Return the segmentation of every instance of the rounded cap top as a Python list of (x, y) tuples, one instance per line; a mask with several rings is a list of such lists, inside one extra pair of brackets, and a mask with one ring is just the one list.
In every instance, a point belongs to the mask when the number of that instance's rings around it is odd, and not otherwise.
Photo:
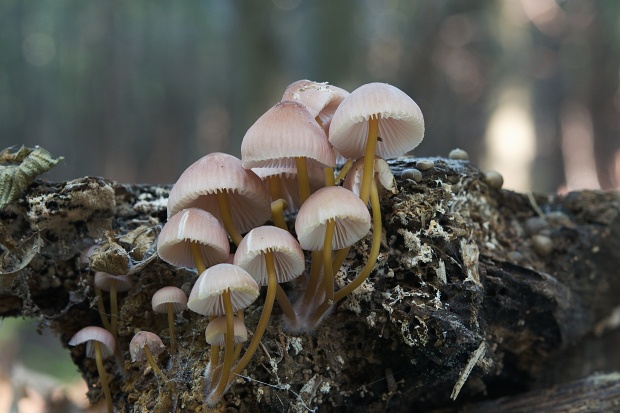
[(145, 331), (140, 331), (131, 340), (129, 348), (132, 362), (143, 361), (147, 358), (144, 348), (148, 347), (151, 353), (156, 356), (164, 352), (166, 348), (159, 336), (151, 332)]
[(188, 308), (197, 313), (205, 315), (225, 315), (224, 303), (222, 295), (226, 290), (230, 290), (232, 305), (234, 312), (247, 307), (259, 296), (259, 287), (255, 280), (244, 270), (236, 265), (228, 264), (218, 264), (209, 268), (202, 273), (195, 283), (190, 294), (188, 301)]
[(304, 254), (298, 242), (289, 232), (274, 226), (261, 226), (250, 231), (242, 240), (235, 254), (234, 263), (244, 269), (255, 279), (259, 286), (268, 285), (268, 277), (265, 260), (266, 251), (271, 251), (273, 257), (277, 281), (279, 283), (290, 281), (303, 273), (305, 266)]
[(341, 249), (352, 245), (367, 234), (371, 225), (371, 219), (369, 211), (362, 201), (350, 191), (341, 187), (332, 186), (321, 189), (310, 196), (299, 210), (295, 224), (296, 231), (301, 247), (306, 250), (317, 251), (323, 249), (326, 226), (327, 221), (331, 219), (335, 220), (335, 227), (332, 245), (334, 249)]
[(308, 80), (299, 80), (289, 85), (282, 96), (282, 101), (293, 101), (302, 104), (310, 113), (314, 118), (318, 117), (323, 127), (329, 124), (338, 106), (349, 93), (343, 89), (329, 84), (327, 82), (321, 83)]
[[(205, 333), (206, 342), (211, 345), (220, 346), (225, 346), (225, 335), (227, 328), (226, 321), (226, 317), (221, 316), (211, 321), (210, 321), (206, 328)], [(234, 317), (233, 320), (234, 341), (235, 345), (247, 341), (248, 336), (247, 333), (247, 329), (244, 323), (241, 319)]]
[(209, 212), (221, 221), (221, 215), (214, 195), (218, 192), (226, 192), (234, 223), (238, 230), (243, 233), (266, 222), (270, 217), (270, 204), (268, 191), (258, 176), (252, 172), (243, 168), (239, 159), (225, 153), (212, 153), (203, 157), (187, 168), (179, 178), (171, 190), (168, 201), (168, 214), (169, 218), (183, 209), (191, 207), (196, 207)]
[(114, 282), (116, 283), (116, 292), (123, 292), (129, 290), (132, 286), (132, 278), (128, 275), (112, 275), (101, 271), (95, 273), (94, 282), (97, 287), (104, 291), (110, 291)]
[(396, 87), (382, 83), (371, 83), (362, 86), (355, 90), (343, 100), (333, 116), (329, 131), (329, 141), (342, 155), (350, 159), (357, 159), (363, 156), (368, 134), (368, 120), (372, 117), (378, 117), (378, 135), (381, 139), (377, 142), (376, 155), (386, 159), (400, 156), (413, 149), (422, 141), (424, 134), (424, 121), (422, 113), (417, 104), (407, 95)]
[(166, 313), (168, 308), (167, 304), (172, 304), (172, 308), (175, 313), (183, 311), (187, 308), (187, 296), (181, 289), (173, 286), (168, 286), (160, 289), (152, 296), (152, 307), (153, 311), (161, 313)]
[(173, 265), (181, 267), (195, 267), (195, 262), (190, 248), (191, 242), (197, 243), (203, 260), (207, 267), (217, 263), (226, 262), (230, 249), (227, 233), (218, 219), (211, 214), (201, 209), (195, 208), (188, 208), (178, 212), (167, 221), (159, 235), (157, 247), (158, 255), (165, 261)]
[(90, 326), (82, 329), (75, 333), (68, 343), (70, 346), (76, 346), (87, 342), (86, 351), (86, 356), (90, 358), (96, 358), (94, 341), (101, 343), (100, 349), (101, 347), (102, 358), (104, 359), (114, 354), (116, 343), (113, 335), (105, 329), (97, 326)]
[(244, 168), (265, 167), (280, 167), (295, 168), (295, 157), (304, 157), (308, 159), (308, 164), (335, 167), (335, 152), (327, 140), (325, 133), (305, 107), (297, 102), (285, 101), (275, 105), (259, 118), (248, 130), (245, 135), (241, 147), (242, 161)]

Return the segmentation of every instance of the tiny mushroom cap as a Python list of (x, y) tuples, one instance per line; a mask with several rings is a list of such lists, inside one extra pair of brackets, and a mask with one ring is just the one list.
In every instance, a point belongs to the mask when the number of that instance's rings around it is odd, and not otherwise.
[(323, 167), (335, 167), (335, 152), (327, 140), (325, 133), (305, 107), (299, 103), (289, 101), (285, 101), (277, 104), (267, 111), (249, 128), (244, 137), (241, 145), (242, 163), (245, 168), (264, 167), (296, 167), (295, 158), (302, 157), (308, 159), (308, 166), (317, 165)]
[(225, 264), (218, 264), (205, 270), (196, 281), (193, 287), (188, 300), (188, 308), (197, 313), (205, 315), (225, 315), (224, 304), (222, 294), (228, 290), (230, 291), (233, 310), (235, 312), (241, 309), (247, 308), (259, 295), (259, 286), (249, 273), (238, 266), (231, 264), (223, 263)]
[(342, 155), (350, 159), (357, 159), (364, 156), (368, 130), (368, 120), (372, 117), (378, 118), (378, 135), (380, 139), (377, 143), (375, 154), (385, 159), (400, 156), (413, 149), (423, 140), (424, 132), (424, 121), (422, 113), (417, 104), (406, 94), (396, 87), (383, 83), (370, 83), (361, 86), (344, 99), (336, 111), (331, 122), (329, 132), (329, 141)]
[(295, 224), (296, 233), (302, 248), (306, 250), (317, 251), (323, 249), (327, 220), (335, 219), (335, 227), (332, 245), (334, 249), (341, 249), (352, 245), (367, 234), (371, 225), (371, 216), (365, 204), (352, 192), (342, 187), (332, 186), (323, 188), (311, 195), (299, 210)]
[(116, 283), (116, 291), (121, 292), (128, 291), (132, 286), (132, 278), (128, 275), (113, 275), (103, 272), (95, 272), (94, 282), (97, 287), (104, 291), (110, 291), (114, 280)]
[(296, 278), (304, 272), (305, 261), (303, 252), (298, 242), (289, 232), (274, 226), (262, 226), (252, 230), (244, 237), (235, 254), (234, 264), (244, 269), (255, 279), (259, 286), (268, 285), (268, 276), (265, 261), (265, 253), (268, 251), (272, 253), (278, 283), (286, 282)]
[(305, 106), (312, 116), (319, 119), (323, 127), (328, 126), (337, 108), (342, 101), (350, 93), (343, 89), (329, 84), (327, 82), (321, 83), (308, 80), (299, 80), (289, 85), (286, 89), (282, 97), (281, 101), (292, 101), (300, 103)]
[(206, 155), (187, 168), (179, 178), (171, 190), (168, 201), (168, 214), (169, 218), (183, 209), (191, 207), (196, 207), (206, 210), (221, 221), (221, 216), (214, 194), (225, 192), (230, 206), (233, 221), (238, 230), (243, 233), (266, 222), (271, 217), (269, 194), (261, 179), (252, 172), (243, 168), (240, 160), (232, 155), (217, 152)]
[[(398, 192), (395, 179), (387, 161), (379, 157), (375, 157), (374, 166), (374, 172), (383, 187), (393, 193), (397, 193)], [(359, 196), (362, 182), (364, 159), (360, 157), (352, 166), (347, 175), (343, 184), (344, 188), (352, 191), (355, 195)]]
[(146, 346), (154, 356), (157, 356), (166, 350), (166, 348), (159, 336), (151, 332), (145, 331), (139, 331), (132, 339), (130, 343), (130, 354), (132, 362), (143, 361), (147, 359), (145, 351)]
[(210, 213), (198, 208), (186, 208), (173, 215), (166, 223), (159, 235), (157, 247), (158, 255), (165, 261), (175, 266), (184, 267), (194, 267), (195, 263), (191, 248), (190, 243), (196, 243), (204, 263), (207, 267), (227, 260), (230, 249), (227, 233), (219, 220)]
[(183, 311), (187, 308), (187, 297), (183, 290), (173, 286), (168, 286), (160, 289), (152, 296), (152, 307), (153, 311), (161, 313), (166, 313), (168, 308), (167, 304), (172, 304), (173, 312), (177, 313)]
[[(216, 346), (225, 346), (225, 335), (227, 327), (226, 321), (226, 317), (220, 316), (209, 322), (205, 331), (206, 343)], [(234, 343), (237, 344), (247, 341), (248, 335), (247, 329), (244, 323), (241, 319), (234, 317), (233, 319)]]
[(90, 358), (95, 358), (95, 350), (94, 341), (101, 343), (102, 358), (104, 359), (114, 354), (116, 345), (114, 337), (110, 332), (103, 328), (95, 326), (89, 326), (80, 330), (69, 340), (68, 344), (72, 346), (76, 346), (83, 343), (87, 343), (86, 350), (86, 356)]

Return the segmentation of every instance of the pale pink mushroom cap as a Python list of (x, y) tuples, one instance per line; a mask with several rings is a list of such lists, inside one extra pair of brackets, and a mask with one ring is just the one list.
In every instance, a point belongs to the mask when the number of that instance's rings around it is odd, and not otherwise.
[(103, 272), (96, 272), (94, 278), (94, 282), (97, 287), (104, 291), (110, 291), (111, 289), (112, 283), (115, 279), (116, 283), (116, 291), (121, 292), (128, 291), (132, 286), (132, 278), (128, 275), (113, 275)]
[(249, 170), (243, 168), (240, 160), (231, 155), (220, 153), (212, 153), (201, 158), (185, 170), (174, 185), (169, 195), (168, 204), (168, 214), (169, 218), (183, 209), (191, 207), (199, 208), (209, 212), (221, 221), (221, 217), (214, 194), (218, 192), (226, 192), (234, 224), (240, 232), (244, 233), (268, 220), (271, 215), (269, 195), (267, 189), (259, 177)]
[(203, 261), (207, 267), (217, 263), (226, 262), (230, 249), (227, 233), (219, 220), (210, 213), (198, 208), (189, 208), (178, 212), (167, 221), (158, 237), (157, 251), (160, 258), (174, 266), (194, 268), (195, 264), (190, 247), (190, 242), (197, 242)]
[(328, 141), (324, 131), (304, 106), (296, 102), (286, 101), (275, 105), (259, 118), (248, 130), (245, 135), (241, 147), (242, 161), (244, 168), (267, 167), (275, 167), (296, 168), (295, 157), (306, 157), (309, 165), (318, 165), (322, 167), (335, 167), (335, 153)]
[[(299, 194), (299, 188), (296, 168), (263, 168), (251, 168), (267, 185), (266, 180), (271, 177), (279, 177), (281, 185), (282, 197), (287, 203), (290, 211), (297, 211), (301, 205)], [(310, 186), (310, 192), (312, 193), (325, 186), (325, 176), (323, 172), (323, 168), (315, 166), (309, 166), (308, 171)]]
[(329, 132), (329, 141), (342, 155), (350, 159), (358, 159), (364, 155), (368, 132), (368, 121), (371, 116), (378, 116), (378, 133), (379, 139), (376, 146), (375, 154), (383, 158), (391, 158), (403, 155), (414, 148), (422, 141), (424, 134), (424, 121), (422, 113), (417, 104), (406, 94), (396, 87), (382, 83), (372, 83), (361, 86), (342, 101), (331, 121)]
[(371, 216), (365, 204), (354, 194), (349, 190), (336, 186), (322, 188), (310, 196), (300, 209), (296, 218), (295, 227), (299, 243), (304, 250), (318, 251), (323, 249), (326, 226), (328, 220), (335, 219), (335, 229), (332, 244), (333, 249), (341, 249), (352, 245), (367, 234), (371, 225)]
[[(227, 317), (221, 316), (211, 321), (210, 321), (205, 330), (205, 338), (207, 343), (216, 346), (225, 346), (225, 334), (227, 329), (226, 318)], [(247, 341), (248, 336), (246, 327), (244, 323), (241, 319), (234, 317), (233, 320), (234, 343), (237, 344)]]
[(95, 348), (94, 341), (101, 343), (102, 358), (104, 359), (114, 354), (116, 343), (114, 337), (110, 332), (103, 328), (95, 326), (89, 326), (80, 330), (69, 340), (68, 344), (72, 346), (76, 346), (86, 342), (86, 356), (90, 358), (95, 358)]
[(152, 296), (152, 310), (159, 313), (167, 313), (168, 305), (166, 304), (172, 304), (172, 309), (174, 313), (183, 312), (187, 307), (187, 297), (183, 290), (173, 286), (168, 286), (160, 289)]
[(313, 117), (319, 117), (324, 129), (328, 126), (338, 106), (349, 93), (345, 90), (327, 83), (321, 83), (308, 80), (300, 80), (289, 85), (282, 96), (282, 101), (293, 101), (304, 105)]
[[(387, 161), (379, 157), (375, 157), (374, 168), (375, 175), (383, 187), (395, 194), (397, 191), (396, 181)], [(343, 184), (343, 187), (351, 191), (356, 195), (359, 196), (362, 182), (364, 158), (359, 158), (352, 166), (347, 175)]]
[(166, 348), (159, 336), (151, 332), (145, 331), (141, 331), (135, 334), (130, 343), (130, 354), (132, 362), (143, 361), (147, 359), (147, 357), (144, 348), (148, 347), (151, 353), (155, 356), (157, 356), (164, 352)]
[(230, 290), (233, 312), (246, 308), (259, 296), (259, 286), (249, 273), (237, 266), (230, 264), (218, 264), (204, 271), (198, 278), (193, 287), (188, 300), (188, 308), (197, 313), (205, 315), (225, 315), (224, 304), (222, 295), (226, 290)]
[(303, 273), (305, 266), (304, 254), (298, 242), (289, 232), (274, 226), (261, 226), (250, 231), (242, 240), (235, 254), (234, 264), (244, 269), (255, 279), (259, 286), (268, 285), (268, 276), (265, 261), (265, 252), (270, 251), (273, 257), (277, 281), (279, 283), (290, 281)]

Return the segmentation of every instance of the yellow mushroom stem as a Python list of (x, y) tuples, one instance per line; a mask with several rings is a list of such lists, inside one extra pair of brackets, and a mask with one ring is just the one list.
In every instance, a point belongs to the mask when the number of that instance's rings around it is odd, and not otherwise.
[(283, 197), (281, 185), (281, 178), (277, 174), (272, 176), (268, 176), (266, 179), (267, 186), (272, 200), (276, 200)]
[(216, 199), (218, 206), (221, 218), (225, 228), (228, 234), (237, 246), (241, 243), (242, 237), (234, 223), (231, 212), (228, 200), (227, 194), (224, 192), (216, 192)]
[(325, 180), (325, 186), (335, 186), (334, 168), (330, 167), (326, 167), (324, 168), (323, 168)]
[(308, 172), (307, 161), (305, 157), (295, 157), (295, 160), (297, 172), (298, 185), (299, 187), (300, 203), (302, 204), (306, 201), (310, 194), (310, 190)]
[[(214, 369), (219, 363), (219, 354), (220, 346), (214, 345), (212, 345), (210, 351), (210, 357), (209, 362), (213, 367)], [(209, 318), (209, 322), (211, 322), (217, 318), (217, 316), (210, 316)]]
[(277, 286), (276, 271), (272, 252), (268, 251), (265, 254), (265, 262), (268, 275), (268, 288), (262, 313), (251, 341), (245, 353), (241, 359), (233, 368), (231, 372), (231, 380), (244, 369), (251, 359), (257, 350), (269, 320), (273, 307), (276, 295)]
[(118, 337), (118, 312), (117, 289), (117, 283), (116, 279), (112, 279), (109, 293), (110, 293), (111, 318), (111, 325), (112, 333), (115, 339), (119, 338)]
[(291, 326), (297, 326), (297, 316), (295, 311), (288, 297), (282, 287), (278, 283), (276, 293), (276, 299), (285, 317), (285, 318), (289, 320)]
[[(233, 356), (233, 360), (238, 360), (243, 346), (243, 343), (239, 343), (235, 345), (235, 351)], [(244, 310), (238, 310), (237, 313), (237, 318), (241, 320), (243, 323), (244, 319)]]
[(165, 381), (167, 381), (168, 380), (164, 373), (159, 369), (151, 351), (150, 350), (148, 346), (144, 346), (144, 350), (147, 360), (153, 371)]
[(167, 312), (170, 335), (170, 351), (173, 355), (176, 351), (175, 329), (174, 322), (174, 304), (172, 303), (166, 303)]
[(382, 228), (380, 205), (377, 187), (374, 178), (371, 182), (371, 190), (370, 197), (372, 210), (373, 226), (373, 236), (371, 248), (367, 261), (364, 267), (352, 282), (348, 284), (334, 294), (334, 301), (338, 301), (361, 285), (368, 278), (374, 267), (379, 254), (381, 244)]
[(335, 179), (335, 183), (338, 184), (343, 180), (344, 180), (346, 176), (350, 170), (354, 162), (353, 160), (349, 159), (348, 159), (339, 172)]
[[(226, 322), (225, 346), (224, 351), (224, 360), (222, 368), (222, 372), (214, 392), (209, 398), (209, 399), (213, 405), (222, 397), (228, 383), (233, 362), (234, 350), (234, 317), (230, 291), (228, 288), (226, 291), (222, 293)], [(211, 383), (213, 388), (214, 381), (217, 375), (214, 375)]]
[[(376, 262), (379, 252), (381, 244), (382, 227), (380, 206), (378, 192), (374, 178), (371, 182), (371, 188), (370, 197), (372, 210), (373, 228), (373, 236), (371, 248), (367, 262), (363, 268), (353, 281), (334, 293), (334, 297), (332, 305), (343, 298), (362, 284), (368, 277), (372, 271)], [(316, 324), (330, 307), (330, 303), (326, 301), (320, 305), (312, 318), (312, 322)]]
[(313, 310), (309, 307), (310, 303), (317, 293), (317, 289), (320, 283), (321, 271), (323, 264), (323, 255), (321, 251), (311, 251), (311, 266), (310, 273), (308, 281), (302, 300), (302, 304), (301, 309), (306, 309)]
[(275, 225), (283, 230), (288, 231), (288, 227), (285, 221), (284, 216), (284, 210), (288, 208), (287, 202), (280, 198), (276, 200), (271, 202), (271, 211), (272, 219)]
[(103, 297), (101, 289), (99, 287), (95, 286), (95, 290), (97, 297), (97, 301), (98, 311), (100, 315), (104, 328), (111, 333), (111, 326), (110, 322), (107, 317), (104, 304), (103, 301)]
[(107, 413), (113, 413), (113, 409), (111, 393), (109, 387), (107, 379), (107, 374), (104, 367), (102, 354), (101, 347), (101, 343), (98, 341), (94, 341), (96, 363), (100, 380), (104, 393), (106, 401), (107, 409)]
[(204, 261), (200, 252), (199, 245), (197, 242), (190, 242), (190, 250), (192, 254), (192, 257), (198, 273), (198, 275), (202, 274), (206, 269), (206, 265)]
[(333, 302), (334, 296), (334, 280), (332, 268), (332, 245), (335, 228), (335, 219), (328, 219), (326, 223), (323, 251), (323, 260), (324, 272), (323, 279), (325, 294), (325, 299), (324, 301), (329, 303)]
[(375, 114), (368, 119), (368, 134), (364, 158), (363, 173), (360, 194), (360, 198), (366, 205), (368, 202), (370, 192), (371, 181), (374, 181), (374, 167), (375, 153), (378, 135), (378, 117)]

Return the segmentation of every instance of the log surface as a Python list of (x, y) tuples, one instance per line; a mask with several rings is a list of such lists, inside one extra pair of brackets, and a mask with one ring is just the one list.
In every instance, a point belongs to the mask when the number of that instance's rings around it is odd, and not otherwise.
[[(515, 397), (527, 390), (558, 383), (552, 372), (563, 366), (562, 354), (594, 334), (594, 330), (620, 303), (620, 194), (586, 191), (560, 196), (533, 196), (495, 189), (486, 183), (482, 172), (466, 161), (432, 158), (436, 166), (424, 172), (421, 183), (399, 178), (403, 170), (414, 167), (418, 159), (406, 158), (390, 162), (398, 183), (398, 194), (384, 193), (381, 198), (384, 230), (381, 252), (371, 278), (341, 303), (312, 334), (289, 335), (275, 313), (254, 359), (213, 411), (364, 411), (368, 412), (453, 411), (501, 397)], [(166, 202), (169, 186), (121, 184), (104, 179), (87, 177), (64, 183), (33, 182), (19, 199), (0, 210), (0, 317), (19, 316), (39, 317), (57, 333), (64, 344), (81, 327), (100, 324), (93, 284), (93, 271), (132, 274), (134, 288), (120, 296), (119, 344), (121, 355), (106, 362), (117, 412), (212, 411), (203, 404), (202, 381), (208, 351), (204, 338), (205, 318), (186, 310), (177, 320), (178, 355), (160, 355), (159, 362), (170, 381), (159, 382), (149, 367), (129, 362), (128, 343), (138, 330), (154, 331), (168, 343), (167, 317), (151, 312), (151, 294), (165, 285), (176, 285), (189, 294), (196, 272), (172, 267), (155, 256), (154, 242), (166, 218)], [(363, 267), (370, 244), (370, 235), (353, 249), (335, 280), (340, 287)], [(85, 358), (83, 347), (70, 348), (72, 357), (90, 384), (89, 398), (94, 401), (101, 396), (94, 360)], [(262, 310), (260, 298), (246, 313), (246, 323), (251, 332)], [(96, 244), (87, 268), (80, 265), (80, 252)], [(304, 281), (284, 286), (292, 297), (300, 293)]]

